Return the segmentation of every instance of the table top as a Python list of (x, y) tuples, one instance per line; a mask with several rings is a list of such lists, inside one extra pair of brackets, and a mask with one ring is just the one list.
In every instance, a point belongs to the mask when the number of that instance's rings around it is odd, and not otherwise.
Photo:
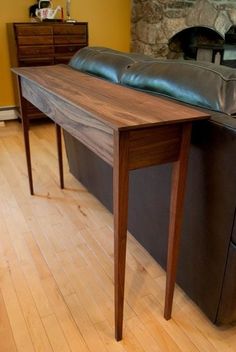
[(78, 106), (115, 130), (131, 129), (156, 125), (170, 124), (205, 119), (209, 117), (206, 113), (194, 108), (180, 104), (165, 98), (138, 91), (134, 89), (115, 84), (102, 79), (78, 71), (73, 69), (67, 65), (56, 65), (54, 66), (28, 67), (13, 68), (12, 71), (18, 75), (30, 81), (58, 97), (62, 100), (73, 105)]

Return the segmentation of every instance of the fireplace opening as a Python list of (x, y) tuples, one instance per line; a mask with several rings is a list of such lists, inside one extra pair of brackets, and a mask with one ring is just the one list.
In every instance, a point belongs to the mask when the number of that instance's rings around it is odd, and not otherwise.
[(202, 60), (206, 61), (215, 62), (216, 57), (218, 53), (222, 55), (223, 48), (224, 42), (224, 38), (217, 32), (211, 28), (199, 26), (194, 27), (187, 28), (177, 33), (170, 39), (168, 44), (169, 50), (168, 58), (175, 59), (181, 58), (187, 60)]

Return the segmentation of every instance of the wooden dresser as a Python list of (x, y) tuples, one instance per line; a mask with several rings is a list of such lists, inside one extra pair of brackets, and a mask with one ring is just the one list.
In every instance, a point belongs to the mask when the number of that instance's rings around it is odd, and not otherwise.
[[(8, 23), (8, 35), (11, 67), (32, 66), (52, 65), (62, 63), (67, 63), (76, 51), (88, 45), (88, 24), (85, 22), (70, 23), (48, 22), (44, 22), (40, 23)], [(27, 103), (27, 107), (26, 112), (29, 119), (41, 118), (45, 116), (30, 103)], [(17, 86), (17, 82), (14, 80), (14, 87), (16, 99), (16, 104), (20, 106)], [(19, 107), (18, 110), (18, 114), (21, 118)]]

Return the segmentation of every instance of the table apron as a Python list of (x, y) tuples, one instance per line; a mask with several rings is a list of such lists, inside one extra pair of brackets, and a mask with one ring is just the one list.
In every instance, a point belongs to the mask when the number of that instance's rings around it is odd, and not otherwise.
[(78, 106), (72, 104), (49, 92), (38, 85), (22, 77), (21, 80), (21, 84), (22, 96), (34, 105), (47, 116), (81, 142), (96, 154), (111, 165), (113, 164), (113, 130), (109, 127)]
[(178, 160), (182, 135), (183, 123), (172, 125), (164, 125), (156, 126), (129, 131), (129, 147), (128, 166), (129, 170), (135, 169), (172, 162)]
[[(105, 161), (113, 167), (114, 162), (114, 133), (113, 129), (94, 117), (93, 115), (79, 107), (49, 92), (38, 85), (22, 77), (21, 82), (22, 96), (29, 101), (50, 118)], [(126, 133), (126, 138), (128, 138), (128, 169), (131, 170), (171, 162), (178, 160), (183, 126), (182, 122), (177, 124), (153, 125), (152, 126), (135, 128), (128, 130), (120, 130), (118, 134)]]

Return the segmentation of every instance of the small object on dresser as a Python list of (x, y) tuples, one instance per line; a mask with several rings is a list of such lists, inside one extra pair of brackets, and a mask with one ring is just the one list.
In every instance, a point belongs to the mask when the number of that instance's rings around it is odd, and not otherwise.
[(36, 11), (39, 7), (39, 0), (36, 2), (38, 3), (36, 3), (33, 5), (29, 7), (29, 17), (32, 19), (30, 20), (34, 19), (37, 19), (36, 12)]
[(51, 8), (47, 8), (37, 9), (36, 12), (36, 16), (42, 21), (47, 19), (48, 20), (54, 20), (56, 16), (58, 11), (61, 11), (61, 7), (59, 6), (57, 6), (55, 10)]
[(66, 13), (67, 17), (66, 22), (70, 23), (74, 23), (78, 21), (74, 19), (71, 19), (71, 0), (66, 0)]
[[(57, 6), (54, 10), (53, 5), (51, 0), (38, 0), (36, 4), (32, 5), (29, 9), (29, 15), (31, 19), (31, 21), (35, 22), (36, 21), (42, 21), (46, 20), (61, 21), (62, 17), (63, 17), (62, 13), (62, 9), (61, 6)], [(57, 14), (60, 10), (61, 14), (60, 18), (56, 18), (58, 17)]]
[(29, 17), (32, 18), (37, 17), (37, 14), (36, 13), (38, 9), (49, 8), (47, 7), (52, 7), (51, 0), (37, 0), (37, 3), (33, 4), (35, 5), (30, 6), (29, 11)]

